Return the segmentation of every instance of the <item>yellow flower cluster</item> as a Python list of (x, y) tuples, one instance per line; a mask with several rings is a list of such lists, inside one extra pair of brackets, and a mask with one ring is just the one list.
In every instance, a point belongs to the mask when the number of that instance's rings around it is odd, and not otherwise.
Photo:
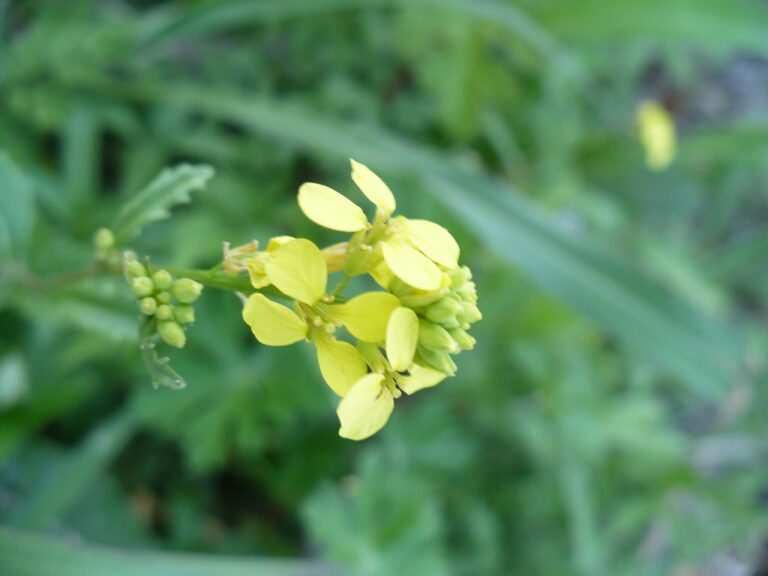
[[(360, 207), (335, 190), (312, 182), (300, 186), (297, 203), (310, 220), (329, 229), (353, 234), (349, 240), (322, 250), (309, 240), (284, 236), (272, 238), (262, 252), (255, 242), (233, 250), (226, 249), (224, 268), (232, 272), (247, 271), (255, 290), (271, 286), (293, 302), (289, 308), (257, 292), (249, 297), (243, 309), (243, 317), (260, 343), (273, 346), (289, 345), (305, 339), (314, 344), (322, 377), (341, 399), (337, 412), (341, 425), (340, 436), (358, 441), (374, 434), (384, 426), (402, 392), (409, 394), (439, 383), (457, 370), (451, 356), (473, 347), (475, 341), (467, 332), (471, 324), (481, 319), (474, 282), (468, 268), (459, 266), (460, 247), (449, 232), (433, 222), (393, 216), (397, 204), (388, 186), (367, 167), (352, 160), (352, 179), (377, 209), (371, 222)], [(346, 301), (340, 293), (352, 277), (369, 274), (384, 290), (363, 293)], [(328, 274), (342, 271), (344, 276), (335, 290), (327, 292)], [(342, 326), (354, 344), (338, 337)]]

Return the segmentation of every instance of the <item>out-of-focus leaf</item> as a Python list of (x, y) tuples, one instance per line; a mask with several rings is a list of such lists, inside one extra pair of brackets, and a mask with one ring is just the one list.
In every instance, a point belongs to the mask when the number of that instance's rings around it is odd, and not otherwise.
[(170, 217), (170, 208), (177, 204), (190, 202), (190, 192), (203, 188), (214, 172), (211, 167), (204, 165), (190, 165), (184, 164), (171, 169), (164, 170), (144, 189), (126, 203), (111, 226), (113, 232), (118, 243), (126, 241), (139, 233), (143, 227), (152, 222)]
[(39, 321), (76, 327), (100, 332), (109, 337), (118, 340), (135, 340), (135, 329), (138, 314), (133, 303), (122, 288), (122, 281), (109, 278), (96, 278), (60, 289), (41, 291), (16, 291), (12, 296), (12, 304)]
[(31, 183), (6, 153), (0, 151), (0, 264), (9, 257), (17, 257), (22, 254), (30, 239), (35, 218), (33, 190)]
[(100, 547), (69, 543), (23, 531), (0, 528), (0, 555), (4, 576), (97, 576), (181, 576), (315, 576), (338, 575), (339, 571), (313, 561), (273, 559), (268, 558), (226, 557), (207, 556), (198, 554), (180, 554), (145, 552), (130, 552)]
[(89, 484), (112, 460), (130, 437), (137, 422), (136, 413), (129, 407), (116, 414), (95, 428), (60, 469), (55, 470), (41, 486), (12, 514), (11, 523), (18, 526), (32, 528), (41, 528), (49, 521), (64, 513), (74, 501), (88, 490)]
[(707, 48), (729, 50), (756, 50), (768, 54), (768, 6), (756, 0), (623, 0), (619, 2), (608, 0), (581, 0), (542, 3), (538, 19), (543, 26), (561, 40), (597, 44), (608, 41), (625, 43), (629, 40), (638, 40), (671, 45), (696, 46)]

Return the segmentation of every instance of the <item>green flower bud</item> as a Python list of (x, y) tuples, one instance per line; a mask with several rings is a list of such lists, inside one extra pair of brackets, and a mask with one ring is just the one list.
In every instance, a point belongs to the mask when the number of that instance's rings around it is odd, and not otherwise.
[(451, 279), (452, 286), (457, 287), (461, 286), (472, 279), (472, 274), (470, 270), (467, 266), (463, 266), (460, 268), (452, 269), (447, 271), (447, 273)]
[(203, 285), (193, 280), (186, 278), (182, 278), (173, 282), (172, 291), (174, 297), (180, 302), (186, 304), (190, 304), (197, 300), (201, 293), (203, 288)]
[(162, 304), (170, 304), (172, 300), (172, 294), (167, 291), (163, 291), (159, 293), (156, 296), (157, 301)]
[(426, 320), (420, 319), (419, 324), (418, 342), (424, 347), (436, 350), (443, 350), (452, 353), (456, 353), (460, 351), (460, 347), (453, 339), (450, 335), (447, 330), (438, 325)]
[(147, 270), (141, 263), (134, 259), (124, 261), (124, 271), (125, 275), (129, 278), (147, 277)]
[(457, 367), (447, 352), (429, 349), (419, 345), (418, 349), (418, 353), (422, 361), (439, 371), (451, 376), (455, 374)]
[(460, 316), (462, 320), (470, 323), (474, 323), (482, 319), (482, 315), (478, 307), (474, 304), (470, 302), (462, 302), (462, 312)]
[(195, 321), (195, 313), (194, 308), (190, 305), (181, 305), (174, 308), (173, 314), (176, 321), (182, 324), (186, 324), (191, 323)]
[(111, 250), (114, 246), (115, 242), (114, 234), (110, 230), (106, 228), (100, 228), (96, 233), (94, 237), (94, 244), (97, 250), (104, 252)]
[(445, 297), (431, 305), (426, 309), (425, 314), (426, 318), (435, 323), (440, 324), (445, 324), (455, 319), (458, 314), (462, 312), (462, 305), (452, 298)]
[(186, 341), (186, 336), (182, 327), (177, 322), (171, 321), (162, 321), (158, 323), (158, 331), (162, 339), (168, 344), (177, 348), (184, 348)]
[(157, 310), (157, 303), (155, 299), (150, 297), (145, 297), (140, 300), (139, 306), (141, 311), (143, 315), (151, 316), (155, 314)]
[(464, 284), (457, 289), (456, 292), (459, 295), (464, 299), (468, 300), (474, 303), (477, 301), (477, 296), (476, 287), (475, 283), (470, 281)]
[(173, 319), (174, 315), (174, 311), (173, 307), (167, 304), (163, 304), (158, 306), (156, 311), (156, 315), (159, 320), (169, 320)]
[(167, 270), (162, 269), (157, 271), (152, 275), (152, 279), (157, 289), (162, 290), (168, 290), (172, 287), (173, 283), (173, 278)]
[(463, 350), (469, 350), (473, 349), (476, 342), (475, 339), (464, 330), (465, 329), (456, 329), (450, 330), (450, 335)]
[(403, 306), (414, 309), (422, 308), (430, 305), (441, 299), (447, 292), (447, 290), (438, 290), (440, 291), (418, 293), (398, 296)]
[(154, 285), (151, 279), (147, 277), (140, 277), (136, 278), (132, 278), (131, 285), (132, 292), (136, 297), (141, 298), (151, 295), (154, 290)]

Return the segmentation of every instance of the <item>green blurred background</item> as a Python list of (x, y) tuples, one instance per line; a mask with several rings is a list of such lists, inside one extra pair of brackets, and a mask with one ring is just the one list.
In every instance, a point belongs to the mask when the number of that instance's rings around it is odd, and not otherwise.
[[(0, 576), (357, 575), (609, 575), (743, 576), (757, 574), (768, 529), (768, 380), (765, 369), (768, 344), (768, 3), (757, 0), (272, 0), (254, 1), (0, 0), (0, 524)], [(334, 395), (323, 385), (309, 346), (273, 350), (257, 345), (240, 319), (240, 303), (229, 293), (205, 290), (186, 349), (171, 354), (173, 365), (189, 382), (185, 390), (153, 389), (137, 345), (138, 313), (122, 277), (78, 278), (93, 260), (92, 235), (165, 166), (186, 162), (211, 164), (217, 176), (172, 218), (149, 226), (133, 246), (155, 262), (207, 268), (221, 260), (221, 241), (236, 244), (284, 233), (332, 243), (340, 237), (307, 222), (294, 202), (297, 186), (307, 180), (324, 182), (359, 200), (348, 178), (348, 156), (363, 161), (390, 182), (403, 214), (436, 220), (454, 232), (475, 275), (484, 319), (473, 330), (478, 347), (460, 357), (458, 376), (401, 402), (383, 433), (360, 444), (338, 438)], [(634, 123), (637, 105), (650, 98), (670, 111), (679, 132), (679, 151), (671, 167), (649, 171)]]

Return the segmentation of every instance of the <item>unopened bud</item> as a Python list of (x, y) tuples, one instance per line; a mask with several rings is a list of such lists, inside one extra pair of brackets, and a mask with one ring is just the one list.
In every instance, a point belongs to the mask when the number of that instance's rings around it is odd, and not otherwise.
[(174, 308), (173, 314), (176, 321), (182, 324), (194, 323), (195, 319), (195, 313), (194, 308), (190, 305), (181, 305)]
[(167, 304), (163, 304), (158, 306), (156, 310), (156, 315), (159, 320), (171, 320), (174, 316), (174, 312), (173, 307)]
[(458, 344), (444, 328), (427, 320), (421, 319), (419, 323), (418, 342), (424, 347), (436, 350), (443, 350), (450, 353), (455, 353), (459, 352), (460, 348)]
[(151, 295), (154, 290), (154, 285), (151, 279), (147, 277), (140, 277), (134, 278), (131, 282), (131, 286), (132, 292), (136, 297), (141, 298)]
[(156, 296), (157, 301), (162, 304), (170, 304), (172, 300), (172, 294), (167, 291), (163, 291), (159, 293)]
[(145, 277), (147, 274), (146, 268), (141, 263), (134, 259), (124, 261), (124, 271), (125, 275), (129, 278), (134, 278)]
[(462, 310), (462, 305), (452, 298), (445, 297), (434, 303), (427, 308), (425, 312), (427, 319), (438, 324), (445, 324), (454, 319)]
[(398, 296), (403, 306), (414, 309), (426, 307), (436, 302), (442, 298), (447, 291), (445, 289), (432, 292), (422, 292)]
[(420, 345), (418, 348), (418, 352), (422, 360), (437, 370), (452, 377), (458, 369), (448, 353), (443, 351), (438, 351), (426, 348)]
[(450, 278), (451, 278), (452, 286), (457, 287), (462, 285), (472, 279), (472, 274), (469, 268), (465, 266), (464, 267), (448, 270), (447, 272)]
[(150, 297), (145, 297), (140, 300), (139, 304), (140, 310), (144, 315), (151, 316), (155, 314), (157, 310), (157, 303), (155, 299)]
[(162, 321), (158, 323), (158, 332), (164, 341), (171, 346), (178, 348), (184, 348), (186, 341), (186, 336), (182, 327), (177, 322), (171, 321)]
[(174, 297), (180, 302), (186, 304), (190, 304), (198, 299), (203, 289), (203, 285), (193, 280), (186, 278), (182, 278), (173, 282), (172, 291)]
[(110, 230), (106, 228), (100, 228), (96, 233), (94, 237), (94, 244), (97, 250), (104, 252), (111, 250), (114, 246), (115, 242), (114, 234)]
[(469, 350), (473, 349), (476, 342), (474, 338), (464, 330), (459, 328), (457, 329), (450, 330), (450, 335), (463, 350)]
[(152, 279), (157, 289), (162, 290), (168, 290), (172, 287), (173, 283), (173, 278), (167, 270), (161, 269), (152, 274)]
[(474, 304), (470, 302), (462, 302), (462, 308), (461, 319), (471, 324), (476, 322), (482, 319), (482, 315), (478, 307)]

